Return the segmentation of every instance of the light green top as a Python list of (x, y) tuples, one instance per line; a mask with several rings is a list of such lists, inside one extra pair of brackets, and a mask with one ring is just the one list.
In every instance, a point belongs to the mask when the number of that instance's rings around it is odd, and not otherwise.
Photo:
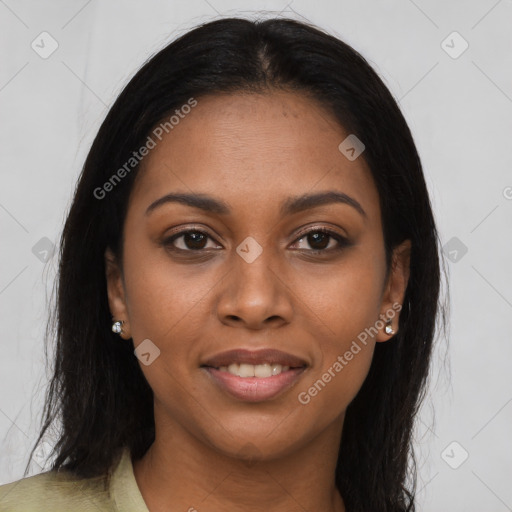
[(0, 486), (0, 512), (97, 512), (101, 511), (130, 512), (149, 512), (137, 485), (134, 475), (129, 449), (125, 447), (118, 465), (113, 470), (111, 478), (107, 475), (88, 479), (79, 479), (67, 472), (49, 471)]

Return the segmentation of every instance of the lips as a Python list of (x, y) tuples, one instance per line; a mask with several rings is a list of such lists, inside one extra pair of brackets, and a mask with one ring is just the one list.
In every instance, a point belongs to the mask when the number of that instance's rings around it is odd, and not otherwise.
[(220, 353), (204, 361), (201, 365), (203, 367), (219, 368), (223, 366), (228, 366), (233, 363), (257, 365), (262, 364), (278, 364), (292, 368), (300, 368), (308, 366), (307, 362), (303, 359), (297, 356), (274, 349), (246, 350), (248, 349), (236, 349)]
[(239, 401), (256, 403), (276, 399), (292, 388), (299, 381), (303, 374), (307, 371), (305, 367), (299, 368), (293, 368), (274, 376), (264, 378), (252, 377), (239, 377), (228, 372), (216, 369), (212, 367), (201, 368), (210, 378), (217, 388), (231, 398), (234, 398)]

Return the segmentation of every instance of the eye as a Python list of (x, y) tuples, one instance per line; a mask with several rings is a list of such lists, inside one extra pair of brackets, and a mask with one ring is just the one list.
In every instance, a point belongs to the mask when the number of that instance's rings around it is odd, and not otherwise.
[[(196, 229), (190, 229), (188, 230), (181, 231), (167, 238), (163, 241), (163, 245), (173, 250), (193, 252), (191, 251), (199, 251), (210, 248), (217, 248), (220, 246), (208, 247), (206, 245), (208, 239), (214, 240), (206, 232)], [(179, 243), (180, 247), (174, 243), (180, 239), (182, 239)]]
[[(313, 254), (329, 253), (333, 251), (338, 251), (350, 244), (349, 240), (343, 236), (333, 231), (323, 228), (313, 228), (301, 234), (296, 243), (305, 241), (312, 247), (311, 251), (306, 249), (306, 252)], [(332, 240), (336, 241), (333, 248)]]
[[(311, 254), (329, 253), (334, 251), (338, 251), (350, 244), (349, 240), (343, 236), (333, 231), (323, 228), (313, 228), (301, 234), (295, 243), (307, 242), (312, 249), (299, 249)], [(200, 252), (206, 249), (217, 249), (222, 247), (218, 245), (207, 246), (208, 240), (214, 241), (207, 232), (197, 229), (187, 229), (179, 232), (163, 240), (162, 245), (171, 250), (186, 252)]]

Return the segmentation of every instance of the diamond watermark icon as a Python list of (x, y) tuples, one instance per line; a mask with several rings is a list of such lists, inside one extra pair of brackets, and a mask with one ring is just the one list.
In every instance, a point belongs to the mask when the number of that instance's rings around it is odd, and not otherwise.
[(42, 469), (44, 468), (45, 462), (53, 449), (51, 445), (47, 441), (43, 441), (36, 449), (33, 454), (32, 458), (38, 465)]
[(149, 339), (145, 339), (138, 345), (134, 351), (136, 356), (145, 366), (149, 366), (155, 359), (159, 357), (161, 352), (159, 348)]
[(43, 263), (45, 263), (53, 256), (55, 248), (54, 244), (46, 237), (42, 237), (32, 248), (32, 253)]
[(338, 147), (339, 150), (348, 160), (353, 161), (357, 159), (361, 155), (365, 149), (364, 143), (354, 134), (350, 134), (349, 136), (342, 141)]
[(454, 441), (445, 448), (441, 454), (441, 458), (453, 469), (457, 469), (469, 458), (469, 454), (461, 444), (456, 441)]
[(251, 263), (256, 260), (263, 251), (262, 246), (253, 238), (249, 236), (243, 240), (241, 244), (236, 248), (236, 252), (248, 263)]
[(456, 263), (460, 261), (465, 255), (468, 251), (468, 247), (457, 237), (452, 237), (443, 247), (443, 252), (451, 262)]
[(240, 449), (238, 453), (239, 457), (243, 459), (244, 464), (248, 467), (252, 467), (261, 457), (261, 453), (257, 446), (250, 442), (248, 442)]
[(453, 59), (457, 59), (466, 51), (469, 46), (468, 42), (463, 38), (461, 34), (456, 31), (452, 31), (441, 43), (441, 48)]
[(59, 45), (57, 41), (47, 31), (43, 31), (32, 41), (31, 46), (34, 51), (43, 59), (47, 59), (58, 49)]

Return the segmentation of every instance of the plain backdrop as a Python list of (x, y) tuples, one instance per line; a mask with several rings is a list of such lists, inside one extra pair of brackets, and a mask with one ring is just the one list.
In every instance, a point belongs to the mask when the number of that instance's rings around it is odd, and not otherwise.
[[(229, 0), (150, 1), (90, 0), (31, 1), (0, 0), (0, 220), (1, 232), (0, 271), (0, 484), (21, 478), (38, 430), (46, 382), (43, 336), (48, 311), (47, 302), (54, 283), (57, 255), (51, 251), (57, 242), (81, 166), (103, 118), (124, 85), (146, 59), (192, 26), (224, 16), (280, 16), (308, 20), (344, 40), (365, 56), (396, 97), (411, 128), (420, 154), (446, 257), (451, 303), (449, 342), (441, 337), (434, 356), (431, 385), (416, 428), (415, 445), (419, 471), (418, 500), (420, 511), (498, 512), (512, 510), (512, 371), (512, 276), (509, 268), (512, 261), (512, 0), (455, 1), (427, 0), (362, 1), (290, 0), (236, 2)], [(31, 463), (31, 475), (44, 470), (40, 457)]]

